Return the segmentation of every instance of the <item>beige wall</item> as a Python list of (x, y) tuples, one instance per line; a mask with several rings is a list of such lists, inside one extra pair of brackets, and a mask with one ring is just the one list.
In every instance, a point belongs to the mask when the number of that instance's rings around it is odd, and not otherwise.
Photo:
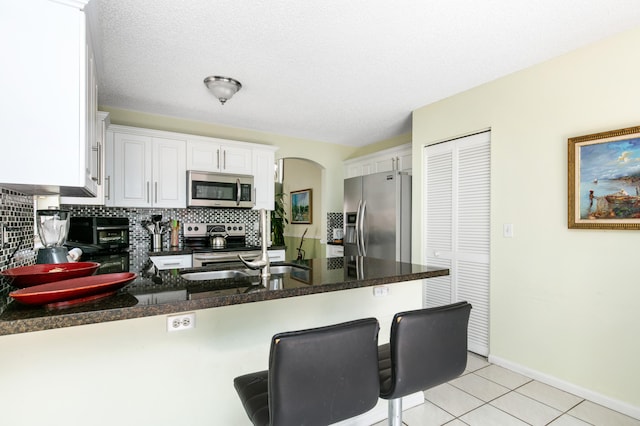
[[(284, 162), (284, 177), (283, 188), (285, 195), (285, 207), (289, 224), (285, 225), (284, 234), (286, 238), (287, 252), (287, 258), (297, 258), (297, 249), (300, 245), (300, 240), (306, 229), (302, 249), (305, 250), (305, 258), (324, 257), (324, 253), (320, 252), (319, 240), (326, 240), (326, 211), (324, 215), (321, 208), (323, 204), (324, 192), (322, 182), (324, 171), (316, 162), (294, 158), (287, 158)], [(291, 224), (291, 192), (305, 189), (312, 189), (312, 224)]]
[[(416, 110), (413, 123), (414, 229), (421, 236), (423, 146), (479, 130), (492, 128), (490, 336), (490, 354), (493, 359), (574, 389), (640, 418), (640, 395), (638, 384), (640, 373), (640, 323), (637, 304), (640, 299), (640, 280), (637, 273), (639, 232), (635, 231), (570, 230), (567, 226), (567, 138), (592, 133), (640, 125), (640, 28)], [(422, 237), (414, 240), (414, 262), (423, 260)], [(507, 223), (514, 224), (514, 238), (502, 238), (502, 226)]]

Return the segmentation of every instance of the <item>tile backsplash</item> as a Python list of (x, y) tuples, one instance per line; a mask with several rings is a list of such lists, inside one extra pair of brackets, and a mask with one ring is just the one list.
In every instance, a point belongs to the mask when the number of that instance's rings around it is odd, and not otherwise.
[(333, 229), (336, 228), (343, 229), (343, 223), (344, 221), (342, 212), (334, 212), (330, 213), (327, 213), (327, 241), (333, 241)]
[[(215, 209), (211, 208), (181, 209), (133, 208), (77, 205), (62, 205), (61, 209), (70, 210), (72, 216), (107, 217), (125, 217), (129, 219), (130, 242), (133, 250), (151, 250), (151, 233), (141, 224), (151, 219), (151, 215), (162, 215), (163, 221), (168, 221), (174, 219), (180, 221), (180, 229), (179, 234), (181, 244), (183, 240), (182, 223), (241, 223), (246, 226), (247, 238), (247, 244), (258, 245), (260, 240), (258, 224), (259, 220), (259, 211), (244, 209)], [(168, 247), (170, 235), (167, 231), (163, 236), (163, 246)]]
[[(30, 265), (35, 263), (35, 251), (33, 250), (34, 234), (34, 208), (33, 197), (29, 196), (4, 188), (0, 188), (0, 222), (4, 227), (7, 242), (6, 246), (1, 240), (0, 259), (0, 270), (4, 270), (10, 268)], [(7, 298), (9, 291), (9, 287), (4, 280), (0, 280), (0, 297)]]

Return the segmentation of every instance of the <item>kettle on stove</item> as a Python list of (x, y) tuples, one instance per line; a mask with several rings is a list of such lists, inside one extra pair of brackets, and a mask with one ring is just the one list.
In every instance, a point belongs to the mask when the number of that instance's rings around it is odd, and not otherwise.
[(212, 234), (210, 238), (210, 243), (212, 248), (225, 248), (226, 246), (226, 239), (228, 235), (229, 234)]

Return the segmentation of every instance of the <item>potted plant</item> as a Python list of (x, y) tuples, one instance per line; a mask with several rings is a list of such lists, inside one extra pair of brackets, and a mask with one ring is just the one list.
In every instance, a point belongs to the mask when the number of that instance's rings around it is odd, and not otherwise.
[(281, 192), (274, 195), (275, 196), (274, 210), (271, 211), (271, 222), (272, 244), (278, 246), (285, 246), (284, 237), (284, 227), (288, 222), (284, 205), (284, 198), (286, 194)]

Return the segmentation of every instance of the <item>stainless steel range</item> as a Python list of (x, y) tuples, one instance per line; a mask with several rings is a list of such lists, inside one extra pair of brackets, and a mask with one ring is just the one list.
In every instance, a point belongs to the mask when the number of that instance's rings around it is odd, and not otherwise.
[[(222, 262), (239, 261), (238, 255), (249, 257), (260, 255), (260, 247), (256, 246), (248, 246), (246, 242), (246, 230), (244, 224), (234, 223), (220, 223), (216, 224), (198, 223), (184, 223), (183, 228), (184, 246), (193, 250), (192, 267), (200, 267)], [(220, 244), (221, 239), (224, 239), (224, 244)], [(213, 240), (217, 244), (212, 244)]]

